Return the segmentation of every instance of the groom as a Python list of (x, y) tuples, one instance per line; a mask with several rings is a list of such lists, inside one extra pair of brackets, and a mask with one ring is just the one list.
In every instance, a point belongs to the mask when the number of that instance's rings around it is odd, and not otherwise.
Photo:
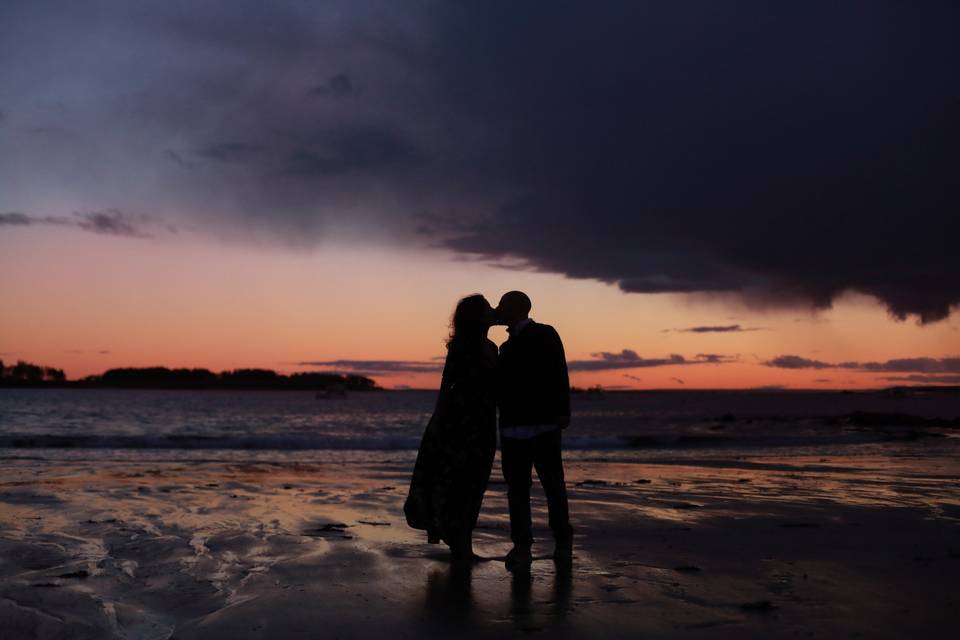
[(511, 533), (514, 548), (506, 556), (506, 567), (511, 570), (528, 568), (532, 560), (532, 546), (530, 492), (534, 467), (547, 498), (550, 525), (555, 539), (554, 560), (568, 563), (572, 557), (572, 528), (569, 521), (568, 504), (561, 455), (561, 432), (570, 422), (569, 382), (563, 346), (559, 336), (553, 327), (535, 322), (529, 316), (531, 302), (527, 295), (518, 290), (503, 295), (496, 310), (498, 324), (506, 325), (510, 337), (501, 345), (497, 371), (497, 388), (502, 470), (507, 484)]

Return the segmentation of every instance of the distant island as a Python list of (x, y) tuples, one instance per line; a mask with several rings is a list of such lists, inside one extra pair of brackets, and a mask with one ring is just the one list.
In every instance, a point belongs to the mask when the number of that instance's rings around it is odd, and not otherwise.
[(89, 376), (76, 380), (68, 380), (63, 370), (20, 361), (9, 367), (0, 360), (0, 387), (53, 387), (155, 389), (223, 389), (246, 390), (265, 389), (280, 390), (341, 391), (368, 391), (381, 389), (372, 379), (360, 375), (319, 372), (284, 374), (267, 369), (237, 369), (218, 373), (202, 368), (176, 368), (158, 367), (109, 369), (102, 374)]

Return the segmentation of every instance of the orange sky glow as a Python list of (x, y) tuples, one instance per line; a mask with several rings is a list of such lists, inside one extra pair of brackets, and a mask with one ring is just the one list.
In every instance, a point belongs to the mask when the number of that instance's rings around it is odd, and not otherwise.
[[(676, 295), (627, 295), (610, 284), (549, 274), (505, 269), (458, 258), (446, 252), (333, 242), (310, 251), (205, 240), (197, 237), (121, 238), (56, 228), (4, 228), (0, 234), (0, 266), (4, 275), (0, 289), (0, 351), (6, 363), (19, 359), (64, 368), (71, 379), (119, 366), (205, 367), (216, 370), (258, 366), (286, 372), (330, 369), (299, 364), (306, 361), (393, 360), (429, 362), (442, 354), (450, 314), (458, 297), (480, 291), (493, 303), (508, 289), (522, 289), (532, 296), (534, 319), (555, 325), (564, 340), (569, 361), (592, 360), (595, 353), (633, 350), (644, 358), (666, 358), (676, 353), (691, 361), (699, 354), (723, 354), (730, 362), (571, 372), (573, 385), (636, 388), (746, 388), (778, 385), (794, 388), (868, 388), (894, 385), (890, 374), (841, 369), (779, 369), (763, 363), (784, 353), (831, 363), (919, 357), (955, 357), (960, 350), (957, 315), (928, 326), (895, 321), (871, 298), (850, 295), (820, 313), (794, 309), (755, 310), (727, 301)], [(383, 386), (429, 388), (438, 384), (437, 373), (372, 375)], [(692, 333), (679, 330), (695, 326), (735, 325), (749, 331), (722, 333)], [(502, 328), (494, 328), (490, 337), (499, 344), (507, 337)]]

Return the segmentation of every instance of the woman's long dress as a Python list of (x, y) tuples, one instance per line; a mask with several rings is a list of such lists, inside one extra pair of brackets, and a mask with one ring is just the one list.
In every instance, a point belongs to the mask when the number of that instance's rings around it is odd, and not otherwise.
[(448, 351), (436, 407), (423, 435), (404, 509), (408, 524), (413, 528), (426, 530), (431, 543), (441, 539), (449, 543), (475, 527), (491, 470), (496, 448), (496, 406), (494, 388), (497, 348), (493, 342), (485, 341), (481, 348), (471, 352), (455, 347)]

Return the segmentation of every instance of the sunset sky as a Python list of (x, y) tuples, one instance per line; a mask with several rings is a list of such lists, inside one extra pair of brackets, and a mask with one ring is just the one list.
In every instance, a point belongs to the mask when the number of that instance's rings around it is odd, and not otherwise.
[(63, 367), (72, 379), (118, 366), (263, 367), (284, 371), (349, 371), (371, 376), (385, 387), (436, 386), (450, 314), (458, 297), (480, 291), (493, 303), (507, 290), (524, 289), (533, 300), (533, 318), (556, 326), (565, 343), (573, 384), (631, 388), (860, 388), (919, 383), (960, 384), (960, 193), (957, 189), (960, 87), (956, 80), (960, 7), (952, 3), (625, 3), (445, 2), (237, 2), (3, 2), (0, 19), (0, 358)]

